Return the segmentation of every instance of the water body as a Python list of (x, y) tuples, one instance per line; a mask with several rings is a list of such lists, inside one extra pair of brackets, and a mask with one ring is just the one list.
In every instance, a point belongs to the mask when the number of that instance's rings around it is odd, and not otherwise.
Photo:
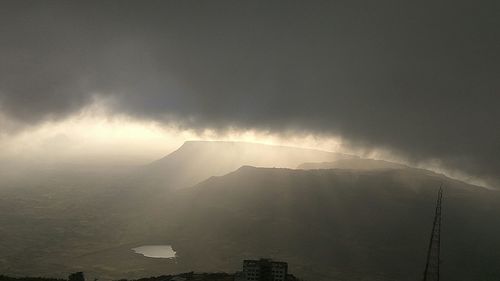
[(145, 245), (140, 247), (132, 248), (132, 249), (135, 253), (140, 254), (141, 254), (146, 257), (157, 258), (165, 258), (169, 259), (174, 258), (176, 257), (176, 253), (170, 245)]

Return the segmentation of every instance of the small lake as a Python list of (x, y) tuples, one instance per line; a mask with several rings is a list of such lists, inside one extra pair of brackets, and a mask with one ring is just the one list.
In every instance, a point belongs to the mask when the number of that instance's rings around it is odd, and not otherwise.
[(174, 258), (176, 257), (176, 253), (172, 248), (170, 245), (145, 245), (140, 247), (132, 248), (132, 249), (135, 253), (140, 254), (141, 254), (146, 257), (155, 258)]

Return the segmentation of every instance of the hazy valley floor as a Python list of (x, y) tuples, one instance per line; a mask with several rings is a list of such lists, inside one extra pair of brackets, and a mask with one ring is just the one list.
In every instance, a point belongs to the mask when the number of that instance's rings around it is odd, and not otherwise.
[[(14, 182), (0, 190), (0, 273), (14, 276), (42, 276), (62, 278), (75, 271), (84, 271), (88, 277), (106, 280), (126, 278), (131, 279), (192, 271), (203, 272), (234, 272), (241, 269), (241, 260), (249, 258), (268, 257), (289, 262), (291, 272), (307, 280), (414, 280), (422, 275), (437, 189), (442, 182), (446, 188), (443, 209), (442, 275), (451, 280), (497, 280), (500, 275), (500, 223), (500, 193), (465, 184), (428, 171), (408, 168), (394, 169), (326, 169), (304, 170), (244, 167), (223, 176), (210, 178), (193, 187), (175, 190), (150, 184), (138, 185), (139, 179), (131, 177), (129, 172), (115, 174), (77, 173), (65, 177), (48, 173), (42, 179), (17, 187)], [(146, 258), (132, 252), (131, 247), (154, 244), (171, 244), (179, 256), (173, 260)]]

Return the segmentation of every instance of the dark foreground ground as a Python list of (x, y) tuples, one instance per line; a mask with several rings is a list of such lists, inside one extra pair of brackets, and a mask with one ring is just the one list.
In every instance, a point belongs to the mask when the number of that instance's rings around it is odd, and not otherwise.
[[(139, 278), (141, 279), (131, 280), (132, 281), (231, 281), (238, 280), (237, 274), (219, 273), (196, 273), (191, 272), (174, 275), (164, 275), (155, 277)], [(69, 281), (85, 281), (84, 279), (76, 280), (70, 277), (69, 279), (44, 278), (42, 277), (12, 277), (0, 275), (0, 281)], [(299, 281), (301, 280), (292, 275), (287, 276), (287, 281)], [(117, 281), (127, 281), (127, 279), (121, 279)]]

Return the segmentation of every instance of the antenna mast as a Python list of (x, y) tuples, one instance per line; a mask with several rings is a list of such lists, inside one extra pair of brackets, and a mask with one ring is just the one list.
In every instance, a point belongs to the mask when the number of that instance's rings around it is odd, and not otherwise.
[(423, 281), (440, 281), (440, 241), (441, 227), (442, 193), (443, 193), (441, 184), (438, 192), (438, 196), (433, 224), (429, 245), (427, 255), (427, 259), (424, 274)]

